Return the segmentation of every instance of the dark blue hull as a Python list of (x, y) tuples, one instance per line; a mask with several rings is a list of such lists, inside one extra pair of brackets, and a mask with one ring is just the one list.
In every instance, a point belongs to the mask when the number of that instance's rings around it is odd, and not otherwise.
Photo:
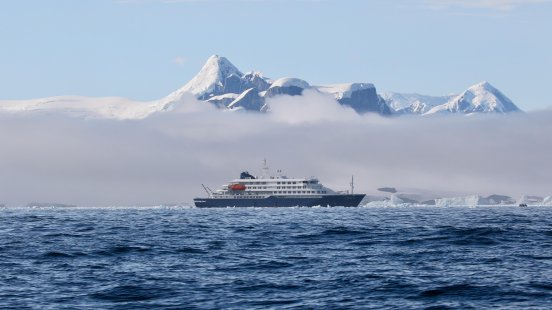
[(253, 199), (249, 199), (237, 198), (233, 199), (205, 198), (195, 198), (194, 201), (196, 207), (201, 208), (213, 208), (236, 207), (291, 207), (300, 206), (304, 207), (323, 206), (323, 207), (330, 206), (357, 207), (365, 196), (364, 194), (342, 194), (338, 195), (328, 195), (309, 197), (288, 197), (270, 196), (265, 198)]

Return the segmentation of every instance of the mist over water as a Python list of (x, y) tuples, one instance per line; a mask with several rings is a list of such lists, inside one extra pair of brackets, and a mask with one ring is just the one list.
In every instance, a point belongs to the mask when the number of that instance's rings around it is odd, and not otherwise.
[(0, 209), (0, 308), (87, 308), (120, 309), (182, 308), (201, 309), (326, 308), (331, 307), (357, 309), (383, 308), (419, 309), (429, 307), (466, 309), (499, 308), (549, 309), (552, 305), (552, 208), (487, 207), (483, 208), (298, 208), (268, 209), (96, 208)]
[(88, 206), (131, 205), (153, 205), (167, 203), (190, 203), (195, 196), (203, 194), (202, 183), (214, 189), (246, 170), (255, 174), (259, 172), (262, 159), (266, 158), (272, 169), (282, 169), (286, 175), (299, 177), (315, 175), (327, 186), (336, 190), (347, 190), (350, 177), (354, 173), (357, 192), (374, 193), (376, 188), (386, 186), (412, 190), (421, 189), (445, 195), (482, 194), (504, 194), (518, 197), (522, 194), (550, 195), (552, 163), (552, 111), (543, 111), (505, 115), (482, 115), (442, 117), (383, 118), (373, 115), (360, 116), (329, 98), (313, 92), (306, 92), (305, 96), (276, 98), (271, 103), (271, 114), (235, 113), (217, 110), (206, 104), (188, 99), (172, 111), (159, 113), (141, 120), (113, 120), (46, 112), (0, 115), (0, 203), (17, 206), (33, 202), (55, 202)]

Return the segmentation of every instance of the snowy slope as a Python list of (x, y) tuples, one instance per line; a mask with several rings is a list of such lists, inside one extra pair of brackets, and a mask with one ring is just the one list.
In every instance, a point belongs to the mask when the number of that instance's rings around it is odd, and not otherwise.
[(396, 113), (403, 114), (422, 114), (434, 107), (446, 103), (451, 99), (458, 95), (432, 96), (410, 93), (382, 92), (381, 96)]
[(291, 78), (285, 77), (287, 78), (282, 78), (278, 79), (272, 83), (270, 87), (266, 91), (266, 97), (272, 97), (278, 95), (288, 95), (292, 96), (301, 95), (304, 89), (310, 88), (309, 83), (303, 80), (296, 78)]
[(314, 86), (320, 91), (326, 93), (331, 94), (338, 100), (345, 98), (350, 98), (354, 92), (366, 89), (371, 89), (376, 87), (370, 83), (345, 83), (343, 84), (336, 84), (326, 85)]
[(86, 117), (116, 119), (142, 119), (154, 113), (170, 109), (170, 105), (167, 105), (159, 101), (141, 102), (132, 101), (126, 98), (112, 97), (95, 98), (76, 96), (59, 96), (39, 99), (27, 100), (8, 100), (0, 101), (0, 112), (15, 113), (47, 113), (49, 112), (81, 117)]
[(228, 93), (222, 95), (210, 97), (207, 101), (213, 104), (217, 107), (220, 108), (224, 108), (226, 107), (240, 95), (238, 94), (232, 93)]
[(472, 86), (461, 94), (451, 99), (446, 103), (431, 108), (425, 115), (429, 115), (439, 113), (462, 113), (466, 114), (475, 113), (502, 113), (517, 112), (521, 110), (508, 98), (497, 89), (487, 82), (482, 82)]
[(182, 87), (166, 97), (166, 101), (175, 101), (181, 98), (183, 94), (188, 93), (193, 95), (198, 98), (206, 99), (210, 94), (219, 95), (223, 94), (224, 85), (227, 79), (232, 76), (240, 78), (244, 75), (227, 59), (217, 55), (212, 55), (207, 61), (196, 76)]

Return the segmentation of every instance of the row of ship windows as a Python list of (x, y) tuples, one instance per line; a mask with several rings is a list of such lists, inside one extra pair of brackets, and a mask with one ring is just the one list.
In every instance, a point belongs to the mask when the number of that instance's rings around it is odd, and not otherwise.
[[(279, 185), (282, 184), (282, 185), (285, 184), (318, 184), (318, 182), (316, 181), (279, 181), (275, 183)], [(266, 182), (240, 182), (241, 184), (248, 185), (264, 185), (268, 183)]]
[[(272, 193), (277, 194), (326, 194), (326, 191), (275, 191)], [(252, 193), (242, 194), (238, 194), (240, 193), (234, 195), (245, 196), (249, 196), (253, 195)], [(254, 197), (256, 196), (251, 196)]]
[(326, 194), (326, 191), (276, 191), (273, 193), (282, 194)]
[[(278, 189), (307, 189), (307, 186), (279, 186), (275, 188)], [(272, 188), (274, 187), (266, 186), (252, 186), (248, 188), (251, 189), (267, 189)]]

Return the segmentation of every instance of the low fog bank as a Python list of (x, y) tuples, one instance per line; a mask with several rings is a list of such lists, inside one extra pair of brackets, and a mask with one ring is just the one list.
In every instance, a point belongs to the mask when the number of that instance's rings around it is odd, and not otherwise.
[(125, 120), (86, 119), (55, 113), (0, 114), (0, 202), (12, 206), (24, 205), (30, 202), (55, 202), (88, 206), (129, 205), (153, 205), (167, 203), (189, 203), (196, 195), (203, 195), (202, 183), (214, 189), (245, 171), (258, 174), (263, 157), (267, 159), (272, 169), (281, 169), (289, 176), (318, 176), (325, 185), (336, 190), (347, 190), (351, 175), (355, 175), (356, 191), (375, 195), (379, 187), (390, 186), (409, 191), (430, 191), (436, 195), (503, 194), (515, 197), (527, 194), (546, 196), (552, 194), (552, 110), (502, 116), (492, 115), (441, 117), (383, 118), (373, 115), (360, 116), (325, 96), (310, 92), (301, 97), (276, 98), (271, 103), (271, 114), (259, 114), (216, 110), (205, 103), (188, 100), (171, 111), (158, 113), (142, 120)]

